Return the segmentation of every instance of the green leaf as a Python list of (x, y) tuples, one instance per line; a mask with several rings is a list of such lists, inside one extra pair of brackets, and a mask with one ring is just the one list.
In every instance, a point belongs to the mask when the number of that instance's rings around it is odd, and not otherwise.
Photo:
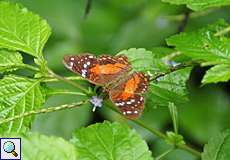
[(23, 63), (21, 54), (17, 52), (5, 50), (6, 49), (1, 49), (0, 52), (0, 73), (11, 71), (15, 70), (23, 66)]
[(146, 71), (153, 70), (154, 65), (153, 61), (154, 63), (153, 55), (151, 51), (148, 51), (143, 48), (137, 48), (139, 49), (133, 48), (129, 48), (131, 49), (121, 51), (116, 55), (124, 55), (128, 57), (129, 61), (132, 65), (133, 70), (136, 71)]
[(152, 160), (151, 153), (148, 149), (147, 145), (135, 131), (130, 129), (128, 126), (119, 123), (115, 123), (103, 122), (105, 123), (100, 123), (89, 126), (89, 127), (78, 130), (73, 136), (72, 142), (73, 142), (75, 146), (78, 153), (78, 158), (88, 160), (98, 160), (96, 159), (105, 160), (119, 160), (123, 159), (128, 160)]
[(18, 137), (22, 138), (22, 154), (23, 160), (77, 160), (77, 154), (76, 154), (74, 146), (70, 143), (61, 138), (57, 137), (41, 135), (37, 133), (28, 133), (25, 135), (13, 133), (9, 134), (5, 134), (1, 135), (1, 137), (5, 137), (12, 138)]
[(31, 12), (30, 12), (25, 8), (20, 5), (2, 1), (0, 3), (0, 47), (3, 48), (7, 48), (9, 49), (21, 51), (36, 57), (41, 57), (42, 55), (42, 50), (51, 33), (51, 30), (49, 26), (46, 21), (42, 19), (37, 15)]
[(191, 70), (190, 66), (186, 68), (182, 69), (173, 72), (157, 79), (157, 82), (152, 82), (150, 83), (149, 92), (147, 99), (147, 105), (152, 107), (153, 105), (156, 106), (168, 106), (168, 103), (171, 102), (177, 104), (179, 104), (184, 103), (188, 101), (188, 97), (187, 96), (188, 92), (186, 86), (186, 81), (188, 80)]
[(221, 65), (217, 65), (208, 70), (202, 80), (202, 83), (205, 84), (210, 83), (225, 82), (229, 80), (230, 78), (230, 64), (219, 64)]
[(178, 5), (182, 4), (186, 4), (188, 8), (190, 8), (195, 11), (197, 11), (212, 7), (218, 7), (223, 6), (230, 5), (230, 0), (161, 0), (164, 2), (168, 2), (172, 4), (176, 4)]
[(202, 154), (202, 160), (228, 160), (230, 156), (230, 132), (229, 130), (223, 131), (225, 132), (220, 133), (212, 138), (208, 141), (208, 145), (207, 143), (204, 148), (204, 152)]
[(190, 57), (194, 60), (201, 60), (207, 63), (207, 61), (209, 65), (214, 64), (216, 64), (229, 63), (230, 57), (230, 38), (221, 36), (215, 36), (215, 33), (224, 29), (230, 25), (226, 23), (222, 20), (219, 21), (200, 30), (188, 33), (183, 33), (176, 35), (173, 36), (167, 39), (167, 44), (173, 46), (175, 46), (177, 50)]
[[(45, 96), (43, 91), (43, 87), (40, 86), (40, 80), (35, 80), (27, 78), (17, 76), (13, 75), (8, 75), (3, 78), (0, 82), (0, 120), (4, 120), (3, 119), (12, 117), (16, 115), (22, 114), (29, 111), (39, 108), (42, 106), (45, 100)], [(10, 132), (14, 131), (19, 132), (23, 132), (27, 130), (31, 125), (31, 124), (33, 117), (25, 117), (27, 118), (22, 118), (5, 124), (1, 124), (0, 129), (0, 133), (5, 132)]]

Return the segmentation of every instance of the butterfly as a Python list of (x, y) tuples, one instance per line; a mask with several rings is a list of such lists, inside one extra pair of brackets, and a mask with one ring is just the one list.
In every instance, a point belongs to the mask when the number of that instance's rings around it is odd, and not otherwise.
[(130, 119), (135, 119), (140, 116), (144, 109), (144, 98), (141, 94), (146, 92), (148, 88), (149, 82), (149, 76), (148, 76), (141, 72), (134, 72), (130, 74), (129, 73), (132, 69), (131, 65), (129, 62), (127, 57), (123, 55), (119, 56), (114, 56), (104, 55), (97, 57), (93, 55), (89, 54), (82, 54), (80, 55), (66, 55), (63, 60), (64, 65), (70, 70), (75, 73), (79, 74), (93, 84), (98, 85), (105, 87), (108, 93), (111, 100), (123, 115)]

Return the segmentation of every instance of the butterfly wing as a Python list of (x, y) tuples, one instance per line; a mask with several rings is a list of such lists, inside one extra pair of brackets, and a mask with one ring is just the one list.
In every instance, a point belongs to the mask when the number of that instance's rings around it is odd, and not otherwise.
[(135, 119), (139, 117), (143, 111), (144, 107), (144, 97), (140, 94), (146, 92), (149, 84), (149, 77), (140, 72), (136, 72), (132, 74), (125, 80), (125, 81), (119, 84), (115, 87), (109, 90), (109, 94), (110, 98), (112, 101), (118, 108), (122, 114), (131, 119)]
[(72, 71), (79, 74), (84, 78), (88, 79), (91, 82), (98, 85), (105, 85), (113, 81), (119, 77), (120, 76), (127, 72), (131, 69), (131, 67), (126, 56), (113, 56), (115, 57), (105, 55), (98, 58), (92, 55), (88, 54), (83, 54), (85, 55), (76, 55), (70, 56), (72, 55), (65, 56), (63, 61), (64, 61), (65, 66)]

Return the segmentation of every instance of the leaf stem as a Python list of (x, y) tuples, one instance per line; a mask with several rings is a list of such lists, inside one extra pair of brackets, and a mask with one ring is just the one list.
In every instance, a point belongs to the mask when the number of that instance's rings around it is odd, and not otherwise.
[[(165, 140), (167, 139), (167, 136), (163, 133), (154, 128), (147, 125), (143, 122), (139, 120), (135, 119), (137, 120), (133, 120), (129, 119), (133, 122), (144, 128), (150, 132), (154, 135)], [(198, 151), (185, 144), (179, 144), (181, 145), (176, 145), (176, 147), (181, 149), (184, 150), (185, 150), (199, 157), (201, 156), (201, 153)], [(115, 106), (110, 105), (112, 104), (106, 103), (109, 108), (120, 115), (122, 116), (124, 116), (113, 107)]]
[(172, 119), (174, 131), (177, 135), (178, 133), (178, 127), (179, 129), (178, 124), (178, 113), (177, 108), (174, 103), (172, 103), (170, 102), (168, 106), (170, 114)]
[(0, 121), (0, 125), (4, 123), (8, 123), (8, 122), (16, 120), (27, 116), (31, 116), (36, 114), (47, 113), (58, 111), (66, 109), (70, 109), (72, 108), (79, 107), (81, 105), (86, 103), (88, 101), (83, 101), (79, 102), (70, 104), (65, 104), (60, 106), (54, 107), (44, 108), (36, 110), (32, 110), (24, 113), (22, 114), (16, 115), (12, 117), (4, 119)]
[(52, 96), (50, 95), (64, 94), (75, 95), (82, 96), (86, 96), (86, 94), (80, 92), (76, 92), (65, 90), (53, 90), (55, 91), (51, 91), (47, 92), (47, 95)]
[(230, 33), (230, 26), (225, 28), (224, 29), (219, 31), (214, 34), (216, 36), (221, 36), (228, 33), (229, 31)]
[(88, 90), (84, 88), (78, 84), (68, 79), (66, 79), (66, 78), (59, 75), (53, 72), (52, 70), (48, 69), (49, 74), (53, 77), (57, 79), (65, 82), (72, 85), (73, 86), (79, 89), (84, 93), (87, 95), (89, 95)]
[(183, 150), (185, 150), (193, 154), (193, 155), (197, 155), (195, 156), (201, 157), (201, 153), (198, 151), (194, 149), (187, 145), (184, 144), (180, 144), (182, 145), (175, 146)]
[(146, 125), (145, 123), (141, 121), (136, 119), (137, 120), (132, 120), (133, 122), (137, 124), (143, 128), (144, 128), (149, 131), (153, 134), (160, 138), (165, 139), (167, 138), (167, 136), (161, 132), (156, 129)]
[[(45, 82), (56, 82), (61, 80), (54, 77), (45, 77), (47, 78), (42, 81)], [(65, 77), (65, 79), (72, 80), (86, 80), (82, 78), (83, 77), (73, 76), (68, 76), (70, 77)]]
[(154, 81), (161, 77), (162, 77), (173, 72), (177, 71), (181, 69), (183, 69), (187, 67), (191, 67), (195, 65), (197, 63), (193, 62), (187, 62), (189, 63), (180, 64), (174, 67), (170, 68), (167, 72), (161, 73), (157, 75), (156, 76), (151, 78), (150, 81)]
[(31, 65), (25, 64), (21, 64), (23, 65), (19, 65), (22, 67), (28, 69), (32, 71), (38, 72), (39, 70), (40, 69)]
[(164, 152), (160, 155), (156, 157), (156, 160), (160, 160), (170, 153), (176, 148), (173, 147), (169, 149)]

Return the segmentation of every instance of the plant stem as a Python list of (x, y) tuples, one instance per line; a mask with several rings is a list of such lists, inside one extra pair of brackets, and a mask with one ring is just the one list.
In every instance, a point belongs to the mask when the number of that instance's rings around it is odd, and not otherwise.
[(173, 72), (177, 71), (181, 69), (185, 69), (184, 68), (193, 66), (197, 63), (193, 62), (189, 62), (189, 63), (180, 64), (174, 67), (170, 68), (167, 72), (161, 73), (157, 75), (156, 76), (151, 78), (150, 81), (152, 81), (157, 80), (157, 79)]
[(40, 69), (31, 65), (25, 64), (21, 64), (23, 65), (19, 65), (22, 67), (28, 69), (32, 71), (38, 72), (39, 70)]
[(52, 70), (48, 69), (49, 74), (53, 77), (60, 80), (72, 85), (73, 86), (79, 89), (84, 93), (87, 95), (89, 95), (88, 90), (84, 88), (78, 84), (74, 82), (70, 81), (72, 80), (66, 79), (66, 78), (59, 75), (53, 72)]
[(176, 148), (173, 147), (169, 149), (160, 155), (156, 157), (156, 160), (160, 160), (170, 153)]
[(65, 90), (56, 90), (58, 91), (54, 90), (56, 91), (50, 91), (46, 94), (48, 95), (52, 95), (63, 94), (75, 95), (82, 96), (86, 96), (86, 94), (80, 92), (76, 92)]
[(26, 112), (22, 114), (16, 115), (12, 117), (4, 119), (5, 120), (0, 121), (0, 125), (4, 123), (5, 123), (18, 119), (28, 116), (31, 116), (36, 114), (47, 113), (58, 111), (66, 109), (70, 109), (73, 108), (78, 107), (83, 104), (84, 104), (88, 101), (81, 101), (81, 102), (69, 104), (65, 104), (60, 106), (54, 107), (44, 108), (37, 110), (33, 110)]
[(156, 129), (146, 125), (145, 123), (141, 121), (136, 119), (137, 120), (132, 120), (133, 122), (137, 124), (143, 128), (144, 128), (149, 131), (153, 134), (160, 138), (165, 139), (167, 138), (165, 134), (162, 133)]
[[(54, 77), (47, 77), (47, 79), (44, 79), (43, 82), (56, 82), (60, 80)], [(72, 80), (86, 80), (81, 77), (73, 76), (69, 76), (71, 77), (65, 77), (65, 79)]]
[[(167, 139), (167, 136), (163, 133), (154, 128), (151, 127), (147, 125), (143, 122), (139, 120), (135, 119), (137, 120), (133, 120), (129, 119), (133, 122), (144, 128), (150, 132), (154, 135), (165, 140)], [(177, 145), (176, 147), (181, 149), (184, 150), (185, 150), (199, 157), (201, 156), (201, 153), (198, 151), (185, 144), (181, 145)], [(108, 103), (106, 103), (109, 108), (120, 115), (122, 116), (124, 116), (113, 107), (115, 106), (113, 106)]]
[(214, 34), (216, 36), (220, 36), (228, 33), (229, 31), (230, 33), (230, 26), (225, 28), (224, 29), (219, 31)]
[(183, 150), (185, 150), (193, 154), (194, 155), (199, 156), (197, 157), (201, 157), (201, 153), (198, 151), (194, 149), (187, 145), (183, 144), (181, 145), (177, 145), (177, 147)]

